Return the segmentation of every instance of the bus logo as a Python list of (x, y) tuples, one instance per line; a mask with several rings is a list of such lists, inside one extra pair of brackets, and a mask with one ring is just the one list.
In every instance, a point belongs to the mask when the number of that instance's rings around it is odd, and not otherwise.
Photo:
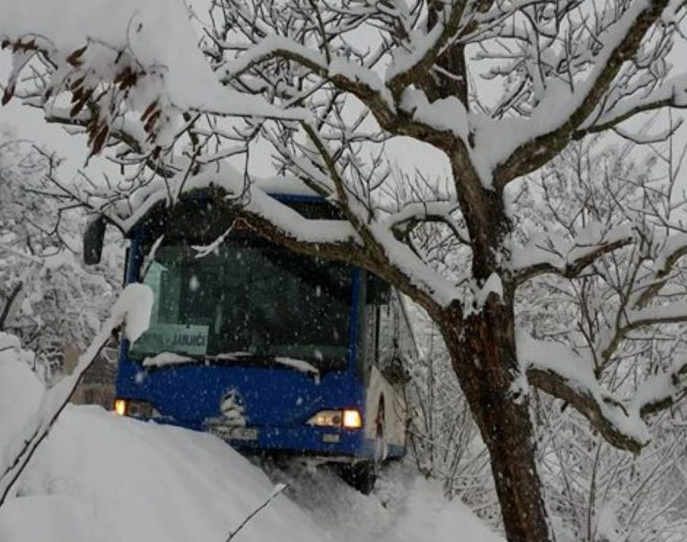
[(242, 395), (234, 387), (226, 392), (220, 403), (220, 409), (225, 419), (225, 423), (234, 426), (244, 426), (247, 424), (246, 411), (246, 404)]

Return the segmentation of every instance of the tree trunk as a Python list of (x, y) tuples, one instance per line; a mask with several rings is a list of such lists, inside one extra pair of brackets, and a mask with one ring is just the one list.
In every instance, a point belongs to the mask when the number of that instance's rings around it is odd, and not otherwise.
[(491, 467), (500, 504), (507, 540), (511, 542), (551, 542), (555, 539), (548, 518), (542, 492), (542, 486), (535, 459), (535, 442), (529, 408), (529, 400), (516, 356), (512, 301), (504, 301), (492, 293), (483, 309), (465, 318), (461, 326), (455, 326), (455, 316), (449, 312), (443, 320), (442, 329), (456, 374), (489, 452)]

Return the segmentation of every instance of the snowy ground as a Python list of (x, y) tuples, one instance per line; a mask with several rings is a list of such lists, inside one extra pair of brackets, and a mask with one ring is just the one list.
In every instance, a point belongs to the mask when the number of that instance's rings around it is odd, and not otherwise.
[[(502, 542), (501, 538), (489, 532), (461, 503), (445, 501), (438, 486), (415, 476), (410, 468), (394, 466), (384, 475), (375, 494), (365, 497), (344, 484), (328, 469), (310, 470), (295, 463), (284, 469), (268, 468), (269, 476), (215, 437), (172, 427), (120, 418), (99, 408), (69, 406), (19, 482), (17, 495), (0, 508), (0, 539), (4, 542), (153, 542), (224, 541), (249, 513), (266, 500), (279, 482), (287, 482), (290, 487), (232, 539), (237, 542), (261, 542), (274, 539), (283, 542), (391, 542), (430, 541)], [(0, 378), (0, 398), (16, 397), (18, 389), (8, 390), (8, 378)], [(5, 422), (12, 409), (4, 408), (0, 422)], [(0, 366), (0, 376), (8, 376), (7, 366)], [(3, 430), (0, 434), (0, 445), (9, 434)]]

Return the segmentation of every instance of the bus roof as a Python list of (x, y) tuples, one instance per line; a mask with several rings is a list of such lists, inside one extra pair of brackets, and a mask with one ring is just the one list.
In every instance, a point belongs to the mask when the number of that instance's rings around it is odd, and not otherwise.
[[(155, 238), (165, 232), (169, 233), (173, 230), (183, 237), (217, 237), (227, 228), (227, 219), (231, 220), (232, 209), (226, 206), (223, 196), (226, 192), (222, 188), (212, 186), (185, 192), (174, 206), (169, 206), (165, 200), (159, 201), (142, 214), (128, 232), (128, 237)], [(333, 221), (341, 219), (338, 210), (323, 198), (305, 190), (294, 191), (270, 191), (266, 195), (293, 209), (305, 219)], [(267, 190), (261, 186), (262, 191)], [(189, 230), (189, 225), (194, 226)]]

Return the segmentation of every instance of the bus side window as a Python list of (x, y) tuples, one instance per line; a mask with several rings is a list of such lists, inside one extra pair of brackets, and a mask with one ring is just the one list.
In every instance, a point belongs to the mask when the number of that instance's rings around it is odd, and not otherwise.
[(372, 364), (373, 363), (379, 368), (384, 366), (385, 360), (391, 352), (390, 333), (388, 317), (388, 312), (391, 295), (391, 290), (390, 286), (387, 282), (373, 274), (368, 272), (366, 283), (366, 306), (371, 315), (370, 320), (370, 326), (368, 326), (368, 332), (372, 334), (372, 339), (369, 341), (370, 347), (369, 357)]
[(378, 325), (377, 307), (366, 304), (364, 307), (364, 334), (364, 345), (362, 351), (362, 368), (363, 380), (367, 383), (372, 365), (376, 363), (376, 353), (377, 347), (376, 338), (376, 332)]
[(379, 307), (379, 313), (377, 358), (377, 364), (381, 371), (390, 364), (398, 349), (398, 335), (397, 322), (394, 316), (393, 306), (388, 303)]
[(380, 306), (389, 304), (391, 294), (391, 290), (390, 286), (387, 282), (372, 273), (368, 272), (366, 274), (367, 278), (366, 283), (366, 303), (370, 305)]

